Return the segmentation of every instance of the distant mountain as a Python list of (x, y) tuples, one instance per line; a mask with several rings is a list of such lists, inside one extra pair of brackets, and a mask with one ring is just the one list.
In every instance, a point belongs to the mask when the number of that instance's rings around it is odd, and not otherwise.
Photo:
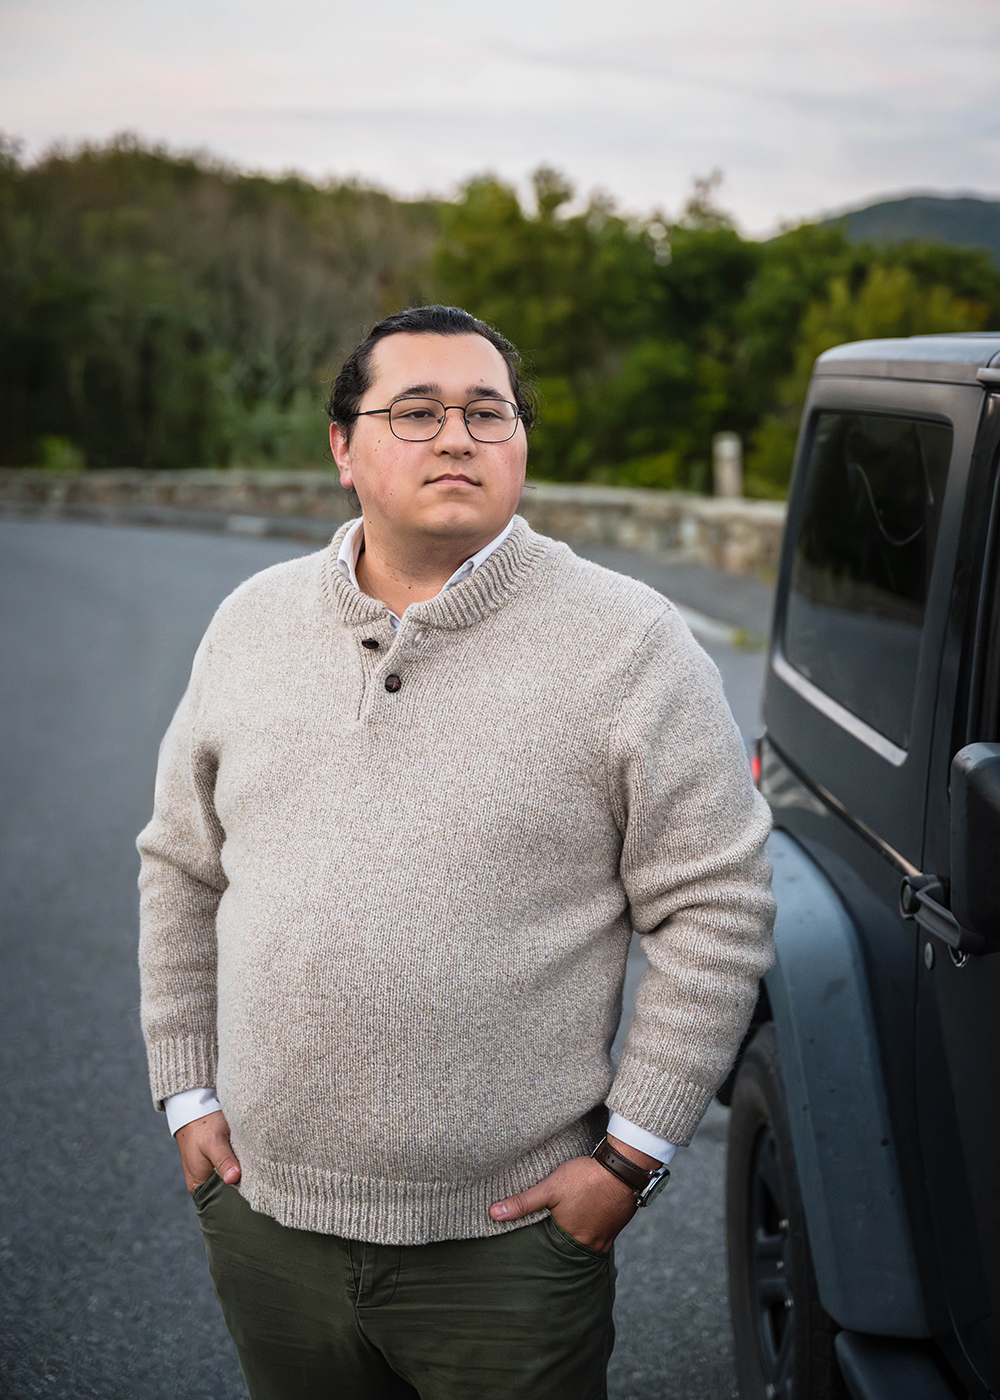
[(910, 240), (933, 241), (988, 250), (1000, 268), (1000, 200), (990, 200), (973, 197), (943, 197), (916, 195), (881, 202), (823, 220), (824, 225), (846, 222), (851, 242), (896, 243)]

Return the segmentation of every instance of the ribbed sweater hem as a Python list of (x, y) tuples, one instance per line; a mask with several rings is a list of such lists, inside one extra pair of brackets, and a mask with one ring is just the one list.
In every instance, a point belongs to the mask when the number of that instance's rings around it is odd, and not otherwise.
[(653, 1067), (628, 1062), (613, 1086), (607, 1101), (608, 1109), (678, 1146), (688, 1146), (713, 1097), (715, 1090), (682, 1078), (672, 1077)]
[(163, 1100), (172, 1095), (192, 1088), (209, 1087), (215, 1085), (218, 1054), (216, 1040), (205, 1037), (191, 1036), (155, 1042), (148, 1045), (151, 1093), (157, 1109), (163, 1109)]
[(582, 1121), (516, 1160), (491, 1177), (457, 1181), (399, 1181), (366, 1177), (267, 1160), (256, 1160), (236, 1146), (243, 1172), (238, 1188), (250, 1207), (289, 1227), (373, 1243), (404, 1246), (501, 1234), (544, 1217), (544, 1211), (515, 1222), (496, 1223), (487, 1214), (492, 1204), (536, 1184), (565, 1160), (591, 1152), (598, 1139), (592, 1128)]

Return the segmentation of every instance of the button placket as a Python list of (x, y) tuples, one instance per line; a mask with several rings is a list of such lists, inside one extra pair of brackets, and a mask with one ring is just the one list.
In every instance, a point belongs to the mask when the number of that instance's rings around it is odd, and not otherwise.
[(383, 677), (383, 689), (390, 695), (396, 695), (405, 685), (406, 665), (419, 659), (420, 654), (430, 635), (425, 626), (420, 626), (412, 633), (405, 623), (395, 633), (387, 647), (376, 638), (361, 638), (361, 645), (365, 647), (371, 660), (375, 665), (373, 680), (378, 676), (381, 664), (395, 667)]
[(354, 631), (353, 641), (357, 649), (355, 655), (360, 666), (361, 686), (357, 714), (359, 721), (369, 711), (374, 698), (383, 693), (386, 666), (392, 666), (388, 655), (394, 651), (395, 635), (385, 636), (383, 627), (378, 620), (372, 619)]

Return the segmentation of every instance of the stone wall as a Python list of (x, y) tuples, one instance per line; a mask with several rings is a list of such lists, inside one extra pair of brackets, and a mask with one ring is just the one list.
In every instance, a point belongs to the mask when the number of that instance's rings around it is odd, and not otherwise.
[(570, 543), (608, 545), (711, 564), (731, 572), (773, 577), (777, 567), (785, 515), (784, 502), (718, 499), (679, 492), (572, 485), (528, 485), (522, 498), (521, 512), (537, 531)]
[[(224, 470), (147, 471), (127, 470), (58, 475), (39, 470), (0, 470), (0, 509), (5, 515), (68, 517), (225, 529), (237, 532), (321, 539), (356, 512), (333, 473)], [(776, 569), (785, 514), (784, 503), (710, 498), (686, 493), (576, 485), (528, 484), (522, 497), (521, 512), (536, 530), (572, 544), (614, 546), (715, 565), (730, 572), (772, 577)]]

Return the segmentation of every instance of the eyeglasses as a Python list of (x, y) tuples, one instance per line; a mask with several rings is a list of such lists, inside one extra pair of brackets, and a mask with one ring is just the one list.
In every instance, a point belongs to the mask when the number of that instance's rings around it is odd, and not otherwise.
[(474, 400), (464, 406), (458, 405), (447, 406), (433, 398), (404, 398), (396, 401), (387, 408), (362, 412), (355, 416), (389, 415), (389, 426), (395, 437), (405, 441), (425, 441), (433, 439), (445, 424), (447, 411), (453, 408), (461, 412), (468, 432), (477, 442), (502, 443), (512, 438), (517, 428), (521, 415), (514, 403), (500, 399), (488, 398)]

